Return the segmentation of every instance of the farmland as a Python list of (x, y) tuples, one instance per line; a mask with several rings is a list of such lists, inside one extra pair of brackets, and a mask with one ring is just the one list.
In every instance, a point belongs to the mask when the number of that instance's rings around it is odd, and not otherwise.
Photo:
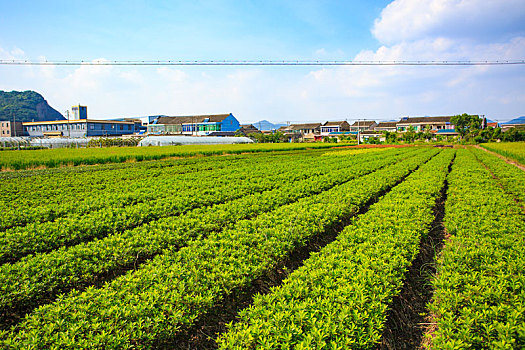
[(14, 150), (0, 152), (0, 170), (15, 170), (36, 168), (40, 167), (51, 168), (67, 165), (81, 165), (115, 163), (121, 163), (131, 161), (156, 160), (175, 157), (207, 156), (211, 155), (234, 154), (257, 152), (288, 151), (316, 148), (333, 148), (335, 145), (323, 144), (260, 144), (256, 145), (250, 144), (233, 144), (231, 145), (184, 145), (157, 147), (126, 147), (92, 148), (79, 149), (71, 148), (29, 150), (22, 152)]
[[(0, 349), (140, 349), (161, 348), (282, 349), (368, 349), (399, 344), (436, 349), (471, 348), (525, 348), (525, 237), (525, 177), (522, 170), (489, 153), (475, 148), (446, 149), (422, 147), (364, 149), (270, 145), (231, 145), (216, 148), (146, 148), (141, 152), (115, 149), (124, 160), (98, 150), (23, 151), (27, 158), (18, 159), (6, 151), (0, 154), (2, 166), (0, 205)], [(416, 289), (426, 296), (420, 300), (407, 296)], [(15, 170), (38, 167), (54, 169)], [(423, 267), (430, 271), (420, 277)]]
[(489, 150), (497, 153), (505, 157), (507, 157), (520, 163), (520, 164), (525, 166), (525, 142), (503, 142), (501, 143), (496, 143), (482, 144), (482, 148), (483, 147)]

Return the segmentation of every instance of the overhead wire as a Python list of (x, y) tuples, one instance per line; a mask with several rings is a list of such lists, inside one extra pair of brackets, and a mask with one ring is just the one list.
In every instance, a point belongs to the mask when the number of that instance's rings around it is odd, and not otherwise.
[(480, 60), (476, 61), (458, 60), (454, 61), (446, 60), (436, 60), (428, 61), (422, 60), (376, 61), (364, 61), (342, 60), (325, 61), (321, 60), (108, 60), (41, 60), (37, 61), (27, 60), (0, 60), (0, 65), (36, 65), (44, 66), (48, 65), (59, 66), (79, 66), (83, 65), (92, 66), (479, 66), (502, 65), (525, 65), (525, 60)]

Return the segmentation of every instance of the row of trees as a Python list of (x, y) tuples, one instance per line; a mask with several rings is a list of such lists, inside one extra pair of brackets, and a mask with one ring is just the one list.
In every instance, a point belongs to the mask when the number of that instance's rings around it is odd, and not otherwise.
[(464, 114), (451, 117), (451, 122), (455, 127), (456, 131), (460, 134), (460, 139), (469, 142), (481, 143), (500, 140), (508, 142), (525, 141), (525, 129), (515, 128), (511, 128), (504, 132), (498, 127), (496, 128), (490, 127), (482, 129), (482, 120), (477, 116)]

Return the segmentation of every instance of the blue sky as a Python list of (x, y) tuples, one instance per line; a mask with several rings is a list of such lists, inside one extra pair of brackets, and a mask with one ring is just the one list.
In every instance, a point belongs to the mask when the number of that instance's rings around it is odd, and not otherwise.
[[(354, 60), (479, 60), (525, 59), (525, 0), (406, 0), (384, 1), (92, 1), (0, 1), (0, 59), (61, 60), (251, 60), (258, 59), (281, 60)], [(483, 114), (495, 120), (508, 120), (525, 113), (525, 66), (501, 67), (121, 67), (34, 67), (0, 66), (0, 90), (34, 90), (43, 94), (50, 104), (62, 113), (76, 103), (87, 104), (90, 118), (104, 118), (158, 114), (177, 115), (233, 112), (243, 123), (266, 119), (273, 121), (318, 121), (363, 118), (381, 120), (395, 119), (405, 115)]]

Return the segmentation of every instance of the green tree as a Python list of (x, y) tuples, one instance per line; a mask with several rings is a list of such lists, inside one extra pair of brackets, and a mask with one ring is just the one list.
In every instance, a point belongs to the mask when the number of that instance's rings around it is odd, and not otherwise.
[(416, 137), (415, 129), (411, 126), (403, 133), (403, 141), (407, 143), (413, 143)]
[(481, 119), (477, 116), (464, 113), (460, 115), (456, 115), (451, 118), (451, 122), (455, 127), (456, 133), (457, 131), (463, 139), (469, 132), (473, 132), (473, 135), (476, 135), (478, 130), (481, 128)]
[(431, 128), (427, 125), (428, 126), (425, 126), (424, 130), (421, 134), (423, 135), (420, 135), (422, 139), (429, 141), (433, 138), (433, 134), (430, 132)]
[(385, 137), (385, 143), (390, 144), (397, 143), (397, 136), (396, 132), (383, 131), (383, 133)]
[(504, 132), (502, 137), (504, 141), (508, 142), (525, 141), (525, 129), (521, 129), (514, 127)]

